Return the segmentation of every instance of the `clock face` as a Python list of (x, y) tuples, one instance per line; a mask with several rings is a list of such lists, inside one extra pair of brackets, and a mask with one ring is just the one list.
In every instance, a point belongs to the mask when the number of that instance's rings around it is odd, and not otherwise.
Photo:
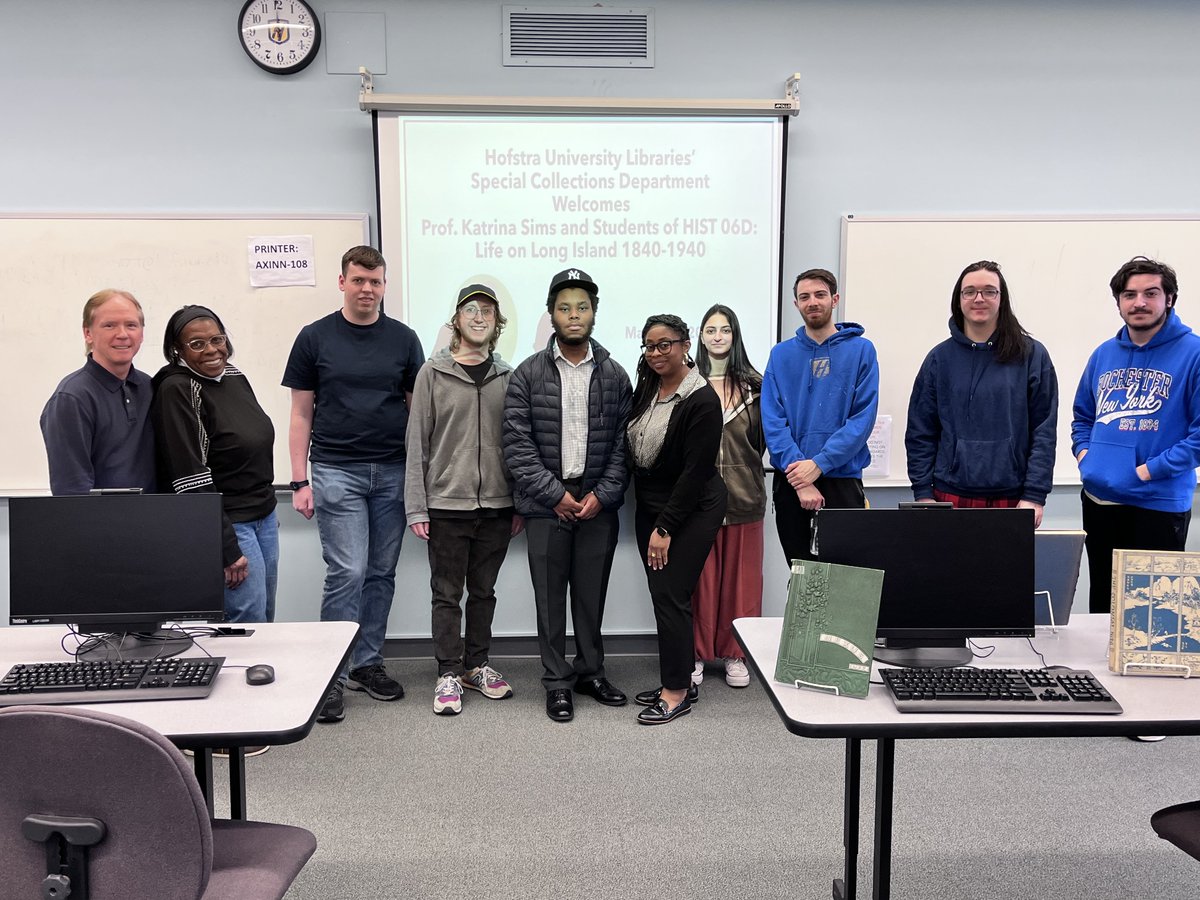
[(276, 74), (290, 74), (302, 70), (314, 59), (319, 48), (321, 35), (319, 22), (311, 7), (302, 0), (247, 0), (239, 15), (239, 35), (244, 50), (259, 67)]

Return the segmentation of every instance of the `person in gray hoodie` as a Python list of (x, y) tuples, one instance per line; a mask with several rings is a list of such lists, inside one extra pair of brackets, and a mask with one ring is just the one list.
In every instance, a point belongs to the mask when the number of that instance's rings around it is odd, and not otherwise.
[[(463, 688), (475, 690), (494, 700), (513, 696), (511, 685), (489, 663), (491, 629), (496, 603), (495, 584), (512, 536), (520, 532), (524, 522), (514, 509), (511, 480), (503, 459), (501, 436), (504, 402), (512, 368), (495, 353), (496, 342), (506, 322), (492, 287), (473, 283), (461, 289), (450, 325), (453, 335), (450, 346), (431, 357), (417, 373), (406, 437), (408, 453), (405, 487), (405, 507), (409, 529), (428, 544), (432, 597), (432, 634), (438, 673), (432, 708), (437, 715), (454, 715), (461, 712)], [(464, 586), (467, 594), (465, 640), (462, 631)]]

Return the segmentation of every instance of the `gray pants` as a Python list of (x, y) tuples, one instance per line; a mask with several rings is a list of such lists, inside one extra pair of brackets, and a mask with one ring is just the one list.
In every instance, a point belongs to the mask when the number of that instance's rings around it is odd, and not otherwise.
[[(431, 572), (432, 608), (432, 635), (439, 676), (447, 674), (459, 675), (488, 661), (496, 598), (494, 587), (511, 539), (512, 516), (465, 518), (432, 518), (429, 524), (428, 554)], [(465, 584), (467, 594), (465, 642), (462, 634), (463, 611), (460, 604)]]
[[(546, 690), (572, 688), (577, 678), (604, 677), (604, 656), (601, 627), (607, 588), (619, 531), (617, 511), (602, 511), (593, 519), (566, 524), (553, 518), (528, 518), (526, 522), (529, 563), (536, 607), (539, 648), (544, 669), (543, 684)], [(566, 660), (566, 605), (568, 586), (570, 590), (571, 613), (576, 647), (573, 664)]]

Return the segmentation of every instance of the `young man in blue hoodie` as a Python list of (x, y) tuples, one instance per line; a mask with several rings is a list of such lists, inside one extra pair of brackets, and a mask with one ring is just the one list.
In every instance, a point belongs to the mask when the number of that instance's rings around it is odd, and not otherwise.
[(836, 278), (823, 268), (804, 271), (794, 282), (795, 306), (805, 321), (794, 337), (773, 347), (765, 370), (762, 391), (762, 420), (773, 472), (773, 497), (779, 538), (787, 559), (812, 559), (809, 536), (812, 516), (819, 508), (861, 508), (866, 505), (861, 472), (871, 461), (867, 441), (875, 422), (878, 400), (879, 373), (876, 351), (859, 324), (833, 322), (833, 313), (839, 301)]
[(1138, 256), (1122, 266), (1109, 283), (1125, 326), (1093, 352), (1082, 376), (1073, 406), (1072, 447), (1083, 483), (1082, 502), (1090, 580), (1090, 612), (1110, 612), (1112, 552), (1115, 548), (1180, 551), (1185, 548), (1200, 456), (1200, 337), (1180, 321), (1174, 310), (1178, 289), (1176, 274), (1167, 264)]

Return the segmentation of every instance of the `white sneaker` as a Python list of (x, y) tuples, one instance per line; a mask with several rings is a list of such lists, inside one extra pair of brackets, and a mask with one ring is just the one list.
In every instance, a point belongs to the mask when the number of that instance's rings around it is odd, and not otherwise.
[(1131, 740), (1139, 742), (1160, 742), (1165, 739), (1165, 735), (1150, 735), (1148, 736), (1128, 736)]
[(461, 712), (462, 706), (461, 698), (463, 687), (458, 677), (449, 674), (441, 677), (436, 685), (433, 703), (433, 712), (440, 715), (455, 715)]
[(729, 686), (739, 688), (747, 687), (750, 682), (750, 674), (744, 660), (736, 658), (725, 658), (725, 680)]
[(691, 677), (691, 684), (697, 686), (703, 682), (704, 674), (704, 662), (700, 660), (697, 660)]

